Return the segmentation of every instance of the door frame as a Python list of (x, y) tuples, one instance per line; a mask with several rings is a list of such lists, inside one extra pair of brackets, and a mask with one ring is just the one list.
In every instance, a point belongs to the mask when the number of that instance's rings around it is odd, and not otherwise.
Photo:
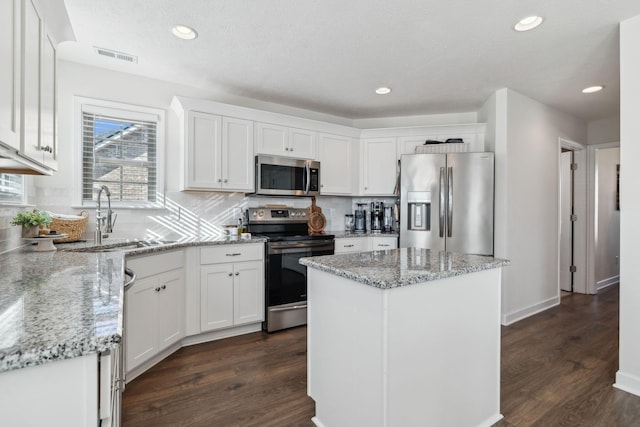
[(585, 146), (577, 142), (562, 138), (558, 138), (557, 161), (558, 180), (557, 184), (558, 204), (557, 220), (558, 224), (558, 231), (557, 242), (558, 254), (557, 289), (560, 296), (560, 277), (561, 273), (560, 254), (561, 242), (560, 238), (561, 214), (561, 193), (560, 189), (561, 165), (561, 158), (560, 153), (563, 148), (574, 152), (574, 161), (577, 165), (577, 170), (574, 171), (574, 182), (573, 186), (574, 196), (574, 213), (578, 219), (573, 225), (573, 259), (577, 269), (573, 277), (573, 293), (589, 293), (587, 285), (587, 273), (591, 268), (587, 254), (588, 250), (587, 229), (588, 218), (587, 199), (587, 151)]
[(597, 284), (595, 278), (595, 233), (597, 225), (595, 222), (597, 206), (596, 193), (596, 155), (598, 150), (612, 148), (620, 148), (620, 142), (614, 142), (589, 145), (587, 148), (588, 170), (588, 184), (587, 205), (588, 209), (587, 222), (587, 258), (589, 267), (587, 270), (587, 293), (592, 294), (597, 294)]

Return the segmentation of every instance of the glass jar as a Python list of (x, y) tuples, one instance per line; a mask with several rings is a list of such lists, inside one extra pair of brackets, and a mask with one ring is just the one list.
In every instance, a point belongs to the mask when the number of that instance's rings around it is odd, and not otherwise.
[(352, 214), (346, 214), (345, 217), (345, 232), (349, 233), (354, 231), (354, 215)]

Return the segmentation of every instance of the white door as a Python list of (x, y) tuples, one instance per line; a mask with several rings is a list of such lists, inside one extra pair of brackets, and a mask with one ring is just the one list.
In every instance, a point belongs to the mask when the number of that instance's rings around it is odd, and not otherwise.
[(572, 189), (572, 177), (571, 166), (573, 155), (573, 151), (566, 151), (561, 153), (560, 200), (560, 266), (560, 289), (566, 291), (572, 292), (572, 275), (570, 268), (572, 264), (573, 248), (572, 242), (573, 238), (571, 215), (572, 215), (573, 198)]
[(320, 134), (319, 139), (319, 157), (321, 165), (321, 193), (324, 195), (336, 194), (334, 195), (352, 195), (353, 191), (352, 168), (354, 168), (352, 153), (352, 145), (351, 138), (347, 137), (327, 134)]
[(197, 112), (189, 112), (187, 121), (188, 131), (187, 145), (185, 148), (185, 166), (184, 189), (213, 189), (220, 188), (222, 179), (221, 166), (221, 128), (222, 120), (220, 116)]
[(126, 344), (126, 367), (127, 371), (132, 370), (157, 353), (157, 295), (158, 281), (156, 277), (150, 277), (151, 278), (138, 279), (134, 285), (126, 293), (125, 328)]
[(303, 129), (289, 128), (289, 155), (296, 158), (316, 160), (317, 154), (316, 132)]
[(363, 184), (361, 190), (361, 195), (382, 196), (393, 196), (397, 179), (396, 138), (374, 138), (362, 141), (362, 154)]
[(23, 70), (21, 74), (22, 82), (22, 153), (33, 160), (42, 163), (43, 157), (40, 148), (40, 129), (39, 122), (40, 100), (40, 49), (42, 37), (41, 28), (41, 20), (32, 2), (28, 0), (23, 2), (24, 13), (22, 24), (22, 52)]
[(19, 41), (19, 15), (20, 3), (15, 0), (5, 0), (0, 3), (0, 61), (3, 65), (0, 69), (0, 142), (19, 151), (20, 145), (17, 133), (19, 116), (17, 116), (17, 96), (20, 92), (18, 84), (19, 73), (17, 72), (19, 63), (18, 49)]
[(254, 159), (253, 150), (254, 146), (253, 135), (253, 121), (224, 117), (222, 121), (222, 138), (223, 142), (222, 157), (222, 170), (223, 188), (227, 190), (231, 190), (251, 192), (254, 191)]
[(256, 125), (256, 153), (261, 154), (281, 156), (289, 156), (289, 140), (288, 129), (287, 127), (258, 122)]
[(201, 267), (201, 328), (202, 332), (230, 326), (233, 326), (233, 316), (234, 280), (233, 264), (220, 264)]
[(264, 312), (265, 308), (264, 304), (263, 263), (258, 261), (250, 262), (238, 263), (234, 265), (234, 325), (256, 322), (264, 320)]
[(158, 352), (181, 339), (183, 336), (183, 321), (184, 317), (183, 306), (184, 283), (183, 276), (183, 269), (179, 269), (160, 275), (158, 285), (159, 288), (157, 301), (158, 307)]

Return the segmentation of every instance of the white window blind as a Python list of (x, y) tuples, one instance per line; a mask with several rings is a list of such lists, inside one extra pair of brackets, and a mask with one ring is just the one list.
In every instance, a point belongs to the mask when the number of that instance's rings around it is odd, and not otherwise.
[(18, 204), (23, 202), (24, 184), (24, 179), (22, 175), (0, 173), (0, 203), (13, 204)]
[(159, 204), (159, 188), (162, 184), (158, 178), (159, 161), (158, 157), (159, 147), (159, 116), (126, 109), (124, 105), (119, 108), (107, 108), (86, 104), (81, 107), (82, 171), (82, 203), (95, 201), (100, 187), (105, 184), (110, 190), (112, 202), (135, 205)]

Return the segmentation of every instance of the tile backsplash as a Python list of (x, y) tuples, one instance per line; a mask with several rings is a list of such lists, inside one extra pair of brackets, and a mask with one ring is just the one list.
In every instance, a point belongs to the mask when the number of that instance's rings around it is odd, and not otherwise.
[[(111, 238), (186, 240), (196, 238), (221, 236), (224, 224), (236, 224), (241, 211), (249, 207), (263, 206), (269, 204), (284, 205), (299, 208), (305, 208), (311, 205), (311, 198), (283, 198), (247, 196), (242, 193), (188, 192), (166, 192), (164, 203), (166, 208), (158, 209), (130, 209), (114, 207), (114, 211), (117, 217)], [(327, 220), (326, 231), (340, 232), (344, 230), (344, 215), (353, 212), (356, 203), (380, 200), (392, 203), (394, 198), (362, 198), (319, 196), (315, 202), (321, 207)], [(0, 253), (16, 248), (24, 244), (20, 237), (21, 232), (20, 227), (10, 226), (10, 221), (21, 208), (0, 207)], [(59, 205), (60, 196), (53, 194), (49, 198), (45, 192), (40, 192), (38, 198), (37, 208), (64, 214), (78, 214), (83, 210)], [(90, 216), (84, 239), (92, 241), (95, 228), (95, 208), (86, 208)]]

